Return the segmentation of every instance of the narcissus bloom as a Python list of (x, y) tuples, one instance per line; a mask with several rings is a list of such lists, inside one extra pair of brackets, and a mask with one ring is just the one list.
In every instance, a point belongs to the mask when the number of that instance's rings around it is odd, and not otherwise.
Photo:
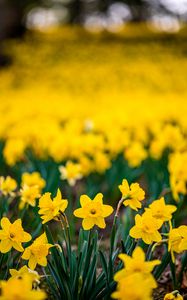
[(167, 293), (164, 298), (164, 300), (183, 300), (183, 298), (177, 290), (170, 293)]
[(183, 252), (183, 251), (187, 250), (187, 226), (185, 225), (183, 225), (177, 228), (170, 228), (169, 234), (168, 245), (168, 249), (171, 253), (172, 258), (173, 262), (175, 261), (174, 252), (179, 253)]
[(138, 213), (135, 217), (135, 226), (132, 227), (130, 231), (130, 236), (137, 239), (142, 238), (142, 239), (146, 244), (150, 244), (153, 242), (160, 242), (162, 238), (161, 239), (161, 235), (158, 230), (159, 230), (162, 225), (163, 222), (153, 217), (150, 211), (145, 211), (142, 216), (138, 215)]
[(11, 280), (15, 278), (20, 279), (22, 279), (26, 274), (29, 277), (32, 282), (34, 282), (39, 283), (40, 277), (38, 273), (39, 272), (34, 271), (30, 269), (26, 266), (24, 266), (18, 270), (14, 269), (11, 269), (9, 270), (11, 277), (9, 280)]
[(168, 221), (172, 219), (172, 213), (174, 213), (177, 209), (177, 207), (173, 205), (167, 205), (165, 202), (164, 197), (163, 197), (158, 200), (153, 201), (152, 204), (149, 205), (149, 209), (147, 210), (150, 210), (153, 217), (157, 219), (164, 221), (162, 222)]
[(95, 225), (96, 225), (101, 228), (105, 228), (106, 224), (104, 218), (107, 217), (112, 214), (113, 210), (111, 206), (103, 204), (103, 195), (99, 192), (92, 201), (87, 195), (81, 195), (80, 200), (81, 208), (79, 208), (74, 211), (74, 215), (79, 218), (83, 219), (82, 225), (85, 230), (89, 230), (90, 229)]
[(16, 278), (6, 281), (1, 281), (0, 283), (1, 287), (1, 291), (0, 300), (34, 300), (32, 299), (38, 300), (42, 300), (46, 299), (46, 295), (44, 291), (38, 290), (32, 290), (32, 281), (31, 281), (29, 276), (25, 275), (24, 277), (20, 279)]
[(54, 245), (49, 244), (45, 233), (44, 233), (36, 239), (30, 246), (26, 248), (22, 256), (22, 258), (29, 261), (28, 264), (29, 268), (33, 270), (35, 269), (37, 264), (38, 264), (45, 267), (47, 264), (47, 258), (46, 258), (49, 252), (49, 249)]
[(20, 200), (21, 200), (19, 207), (21, 209), (27, 204), (33, 206), (33, 208), (36, 204), (36, 198), (37, 200), (40, 196), (40, 194), (37, 186), (30, 186), (24, 185), (22, 189), (20, 191), (21, 196)]
[(22, 174), (22, 186), (26, 185), (30, 187), (37, 186), (38, 188), (38, 192), (41, 193), (42, 189), (45, 187), (46, 183), (45, 181), (41, 176), (39, 172), (35, 172), (31, 173), (26, 172)]
[(112, 295), (112, 298), (120, 300), (152, 300), (152, 290), (151, 286), (152, 282), (152, 278), (150, 277), (145, 278), (143, 274), (141, 273), (134, 273), (122, 279), (118, 282), (117, 289)]
[(39, 214), (42, 216), (40, 217), (44, 220), (42, 222), (43, 224), (53, 219), (56, 219), (60, 214), (64, 212), (68, 205), (68, 201), (66, 199), (62, 199), (62, 196), (60, 190), (58, 189), (56, 197), (53, 199), (51, 199), (51, 193), (48, 192), (46, 193), (40, 198), (39, 203), (39, 209), (40, 207)]
[(125, 178), (120, 186), (119, 184), (119, 188), (122, 194), (122, 197), (124, 200), (123, 204), (126, 206), (130, 206), (133, 209), (137, 211), (137, 209), (142, 207), (141, 201), (144, 200), (145, 196), (145, 194), (144, 190), (140, 187), (138, 183), (132, 183), (129, 187), (129, 185), (126, 179)]
[(8, 218), (4, 217), (1, 220), (1, 225), (2, 229), (0, 231), (0, 252), (5, 253), (10, 251), (12, 247), (18, 251), (22, 252), (25, 249), (22, 247), (22, 243), (30, 241), (32, 237), (31, 236), (31, 235), (23, 230), (22, 223), (21, 219), (16, 220), (13, 224), (11, 223), (10, 222)]
[(2, 194), (6, 196), (9, 195), (14, 195), (14, 192), (17, 187), (17, 184), (15, 180), (9, 176), (8, 175), (5, 179), (5, 177), (1, 176), (0, 179), (0, 190)]
[(25, 140), (24, 142), (23, 139), (17, 138), (9, 138), (6, 142), (5, 146), (3, 150), (3, 154), (8, 165), (12, 166), (16, 164), (15, 163), (23, 159), (24, 157), (24, 152), (26, 148), (27, 144), (26, 146)]
[(125, 149), (124, 154), (124, 155), (127, 160), (130, 167), (134, 168), (139, 166), (140, 164), (141, 166), (142, 161), (146, 159), (147, 157), (147, 152), (144, 147), (142, 143), (138, 142), (133, 142)]
[(123, 262), (124, 264), (124, 268), (116, 273), (114, 277), (115, 282), (116, 281), (120, 281), (123, 278), (128, 276), (134, 273), (140, 273), (144, 275), (146, 279), (147, 276), (152, 276), (152, 283), (151, 287), (154, 288), (156, 287), (156, 282), (152, 275), (151, 274), (152, 271), (155, 266), (160, 264), (160, 261), (158, 260), (149, 261), (145, 261), (145, 255), (143, 250), (139, 247), (137, 247), (133, 252), (132, 257), (129, 256), (125, 254), (120, 254), (119, 257)]
[(83, 175), (82, 174), (81, 169), (81, 165), (77, 163), (73, 163), (72, 161), (68, 161), (65, 166), (61, 166), (60, 165), (59, 170), (61, 174), (61, 178), (62, 180), (66, 179), (68, 181), (69, 185), (74, 186), (77, 180), (81, 179)]

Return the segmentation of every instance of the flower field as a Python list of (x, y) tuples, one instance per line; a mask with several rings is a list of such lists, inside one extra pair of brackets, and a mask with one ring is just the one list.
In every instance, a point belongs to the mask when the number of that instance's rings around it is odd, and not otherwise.
[(12, 64), (0, 70), (0, 216), (0, 300), (29, 300), (33, 299), (102, 300), (112, 299), (127, 300), (158, 300), (187, 299), (187, 217), (187, 117), (187, 59), (187, 30), (185, 26), (179, 33), (163, 33), (152, 31), (142, 24), (127, 26), (119, 33), (89, 33), (78, 27), (56, 29), (45, 32), (30, 32), (21, 40), (6, 40), (3, 45), (4, 52), (11, 57)]

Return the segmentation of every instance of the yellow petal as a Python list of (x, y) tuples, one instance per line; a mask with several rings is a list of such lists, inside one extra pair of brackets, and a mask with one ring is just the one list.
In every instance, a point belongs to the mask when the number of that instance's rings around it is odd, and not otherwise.
[(79, 218), (85, 218), (86, 215), (85, 212), (83, 208), (79, 208), (77, 209), (73, 212), (74, 216), (78, 217)]
[(132, 257), (136, 259), (138, 259), (142, 261), (145, 261), (145, 254), (142, 248), (140, 247), (136, 247), (134, 251), (133, 250), (133, 254)]
[(29, 259), (31, 254), (30, 247), (26, 248), (22, 256), (23, 259), (28, 260)]
[(102, 208), (103, 212), (102, 215), (103, 217), (107, 217), (113, 213), (113, 207), (109, 205), (103, 205)]
[(102, 229), (106, 227), (106, 224), (104, 218), (100, 217), (99, 217), (95, 219), (95, 223), (98, 227), (102, 228)]
[(87, 195), (82, 195), (80, 198), (80, 203), (83, 208), (85, 206), (92, 201)]
[(178, 227), (178, 231), (180, 235), (186, 238), (187, 238), (187, 226), (185, 225), (181, 225), (183, 226)]
[(32, 254), (29, 260), (28, 265), (31, 270), (34, 270), (36, 267), (37, 263), (36, 259)]
[(32, 238), (32, 237), (29, 233), (25, 232), (23, 234), (23, 242), (29, 242)]
[(9, 252), (11, 250), (12, 246), (12, 244), (11, 240), (7, 239), (6, 240), (2, 240), (0, 243), (0, 252), (5, 253)]
[(103, 204), (103, 194), (102, 193), (98, 193), (93, 200), (94, 202), (98, 202), (102, 204)]
[(133, 226), (130, 230), (129, 235), (130, 233), (130, 236), (136, 239), (142, 238), (141, 237), (142, 233), (140, 229), (135, 226)]
[(85, 218), (82, 223), (82, 225), (84, 230), (88, 230), (92, 228), (95, 224), (93, 220), (93, 218)]
[(46, 257), (40, 257), (42, 258), (38, 258), (38, 264), (44, 267), (47, 266), (47, 261)]
[(18, 220), (14, 221), (13, 225), (18, 227), (22, 227), (22, 220), (20, 219), (16, 219)]
[(4, 217), (1, 219), (1, 226), (4, 230), (8, 231), (11, 224), (8, 218)]
[(24, 251), (24, 249), (21, 244), (21, 243), (16, 242), (12, 242), (13, 249), (14, 247), (17, 251), (22, 252)]

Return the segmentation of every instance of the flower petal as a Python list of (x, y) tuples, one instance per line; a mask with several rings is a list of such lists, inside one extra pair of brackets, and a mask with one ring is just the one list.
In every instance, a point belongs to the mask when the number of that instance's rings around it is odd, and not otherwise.
[(87, 195), (81, 195), (80, 199), (80, 203), (83, 208), (85, 206), (92, 201)]
[(9, 252), (11, 250), (12, 246), (12, 244), (11, 240), (7, 239), (6, 240), (2, 240), (0, 243), (0, 252), (5, 253)]
[(82, 223), (82, 225), (84, 230), (88, 230), (92, 228), (95, 224), (93, 220), (93, 218), (85, 218)]
[(100, 217), (99, 217), (95, 219), (95, 223), (98, 227), (102, 228), (102, 229), (106, 227), (106, 224), (104, 218)]

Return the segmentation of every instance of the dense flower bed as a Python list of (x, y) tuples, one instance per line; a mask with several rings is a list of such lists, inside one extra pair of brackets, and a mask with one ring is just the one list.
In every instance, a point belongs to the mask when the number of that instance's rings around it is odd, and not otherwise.
[(177, 34), (166, 35), (157, 33), (152, 33), (142, 25), (138, 28), (127, 28), (119, 34), (104, 33), (91, 35), (78, 28), (57, 30), (47, 33), (31, 33), (22, 41), (7, 41), (4, 46), (5, 50), (13, 55), (13, 65), (6, 69), (0, 71), (1, 104), (0, 111), (0, 192), (1, 202), (0, 259), (1, 299), (8, 300), (23, 299), (97, 299), (146, 300), (153, 299), (154, 291), (162, 286), (162, 278), (168, 271), (169, 277), (164, 288), (165, 300), (174, 299), (182, 300), (185, 293), (185, 276), (187, 261), (186, 251), (187, 247), (186, 203), (187, 185), (187, 145), (186, 141), (187, 129), (186, 79), (187, 65), (185, 57), (186, 45), (185, 41), (186, 29)]

